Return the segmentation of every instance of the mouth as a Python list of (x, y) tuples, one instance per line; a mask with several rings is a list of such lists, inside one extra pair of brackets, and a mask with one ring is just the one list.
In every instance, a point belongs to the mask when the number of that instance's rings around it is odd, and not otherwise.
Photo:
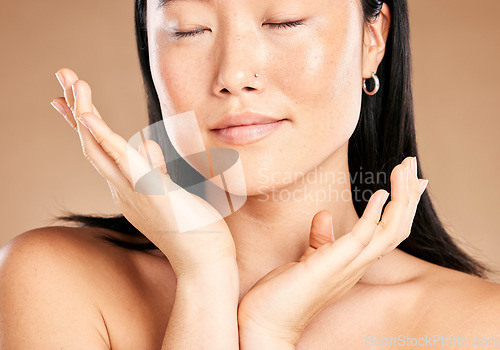
[(283, 119), (271, 122), (265, 122), (246, 125), (235, 125), (217, 129), (212, 129), (211, 132), (222, 142), (234, 145), (243, 145), (257, 142), (265, 138), (278, 130), (287, 119)]

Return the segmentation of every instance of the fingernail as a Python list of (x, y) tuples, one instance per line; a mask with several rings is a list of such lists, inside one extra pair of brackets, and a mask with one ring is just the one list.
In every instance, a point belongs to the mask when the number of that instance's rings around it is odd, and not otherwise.
[(381, 198), (381, 205), (384, 205), (386, 202), (390, 194), (390, 193), (386, 191), (386, 192)]
[(77, 90), (75, 84), (73, 84), (72, 87), (72, 91), (74, 99), (76, 100), (77, 96)]
[(411, 161), (411, 165), (413, 173), (416, 175), (417, 173), (417, 161), (416, 157), (413, 157)]
[(51, 104), (53, 107), (55, 109), (61, 114), (64, 116), (65, 116), (65, 109), (58, 103), (54, 101), (52, 101)]
[(65, 81), (62, 75), (58, 72), (55, 73), (57, 79), (59, 82), (62, 88), (65, 88)]
[(420, 194), (422, 194), (425, 190), (428, 184), (429, 180), (427, 179), (423, 181), (420, 186)]

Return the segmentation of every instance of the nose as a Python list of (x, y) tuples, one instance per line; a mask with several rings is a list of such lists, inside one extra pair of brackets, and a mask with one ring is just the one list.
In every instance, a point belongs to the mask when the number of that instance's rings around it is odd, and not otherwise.
[(257, 48), (258, 44), (251, 33), (226, 33), (221, 33), (219, 45), (215, 61), (217, 65), (217, 70), (216, 78), (214, 82), (214, 93), (219, 96), (233, 95), (240, 96), (243, 94), (254, 94), (259, 95), (265, 91), (267, 83), (267, 78), (262, 67), (261, 63), (263, 56)]

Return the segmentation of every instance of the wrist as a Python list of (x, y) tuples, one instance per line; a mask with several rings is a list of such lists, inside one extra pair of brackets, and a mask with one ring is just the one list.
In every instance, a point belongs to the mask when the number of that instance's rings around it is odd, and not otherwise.
[(240, 350), (295, 350), (298, 342), (292, 339), (293, 337), (282, 336), (272, 335), (266, 332), (262, 331), (253, 331), (239, 327), (239, 338)]
[[(169, 344), (168, 349), (186, 348), (221, 349), (238, 349), (238, 333), (237, 314), (239, 290), (239, 280), (237, 271), (225, 264), (207, 265), (206, 269), (193, 271), (187, 274), (178, 275), (177, 280), (174, 302), (164, 339), (165, 344)], [(184, 341), (182, 346), (176, 346), (181, 344), (180, 340)]]
[(220, 261), (216, 263), (211, 263), (199, 268), (181, 272), (176, 274), (177, 280), (177, 292), (190, 293), (198, 295), (209, 294), (227, 301), (235, 300), (237, 305), (239, 294), (239, 274), (236, 262), (234, 259), (233, 261)]
[(177, 278), (197, 278), (197, 277), (205, 274), (219, 271), (226, 272), (238, 272), (238, 266), (236, 260), (236, 253), (233, 251), (224, 251), (217, 254), (212, 254), (207, 252), (201, 253), (196, 253), (188, 254), (180, 252), (174, 252), (169, 254), (160, 248), (160, 249), (168, 260)]
[(280, 329), (274, 326), (266, 326), (259, 322), (247, 314), (241, 313), (238, 309), (238, 321), (240, 345), (240, 350), (254, 350), (259, 349), (266, 350), (290, 350), (295, 349), (302, 334), (295, 331), (286, 329)]

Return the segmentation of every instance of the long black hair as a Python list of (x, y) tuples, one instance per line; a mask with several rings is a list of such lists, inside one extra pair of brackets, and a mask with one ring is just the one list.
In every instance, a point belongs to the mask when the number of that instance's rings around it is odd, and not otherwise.
[[(411, 73), (410, 37), (407, 0), (361, 0), (365, 23), (370, 22), (378, 16), (384, 2), (390, 7), (391, 21), (384, 58), (378, 68), (377, 72), (381, 85), (377, 94), (370, 96), (363, 94), (359, 122), (348, 144), (348, 161), (350, 174), (357, 173), (385, 174), (385, 180), (378, 182), (363, 181), (362, 177), (351, 177), (351, 188), (354, 205), (358, 215), (361, 216), (369, 200), (358, 193), (373, 193), (381, 187), (390, 192), (390, 174), (393, 168), (408, 156), (418, 156), (415, 131)], [(419, 258), (438, 265), (485, 278), (487, 269), (464, 252), (453, 240), (438, 217), (427, 190), (421, 197), (413, 223), (410, 236), (398, 246), (399, 249)], [(104, 234), (104, 239), (125, 248), (139, 250), (159, 249), (121, 215), (112, 216), (80, 215), (71, 213), (56, 217), (60, 220), (77, 223), (83, 227), (99, 227), (114, 230), (125, 235), (124, 240)], [(138, 52), (147, 100), (149, 124), (156, 123), (162, 119), (159, 100), (154, 86), (150, 69), (146, 22), (146, 0), (135, 0), (135, 29)], [(188, 181), (183, 173), (183, 166), (173, 166), (171, 176), (175, 183)], [(167, 145), (160, 145), (164, 151), (171, 152), (174, 148)], [(424, 178), (421, 164), (418, 168), (418, 178)], [(165, 134), (159, 140), (168, 139)], [(144, 242), (136, 242), (139, 237)]]

